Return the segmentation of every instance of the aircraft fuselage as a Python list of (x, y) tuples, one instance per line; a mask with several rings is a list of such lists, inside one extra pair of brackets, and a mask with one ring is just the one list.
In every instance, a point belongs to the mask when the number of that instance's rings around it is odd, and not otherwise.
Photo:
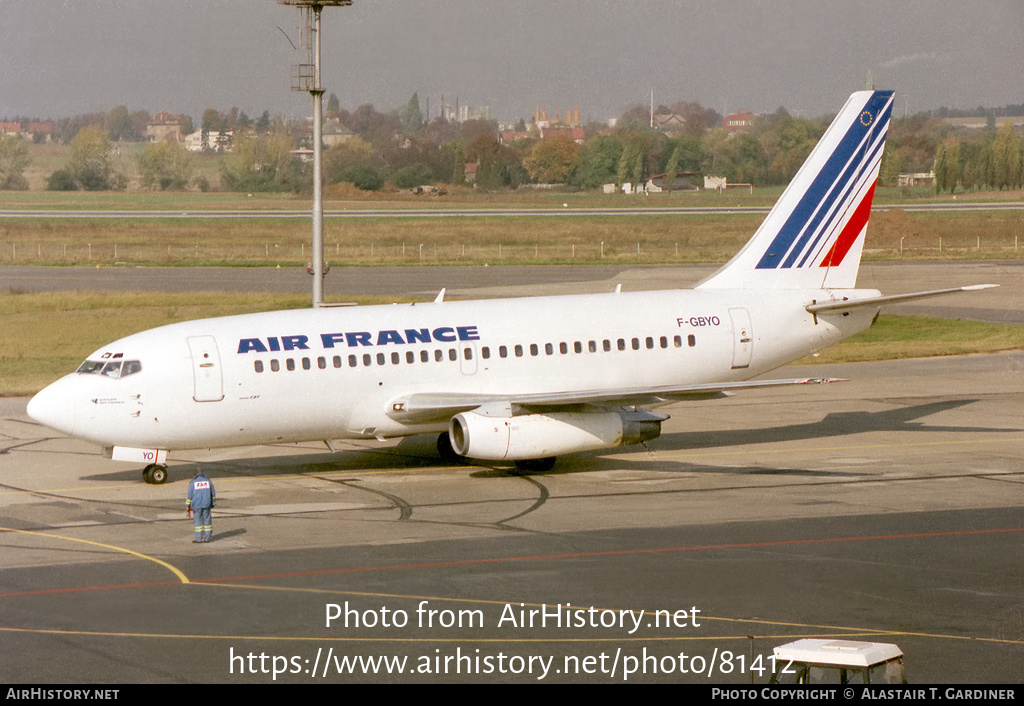
[[(413, 394), (492, 394), (597, 391), (747, 380), (816, 351), (869, 326), (877, 310), (873, 306), (816, 318), (804, 306), (834, 297), (828, 291), (774, 291), (770, 297), (753, 290), (672, 290), (664, 291), (282, 311), (193, 321), (157, 328), (116, 341), (88, 357), (94, 362), (130, 361), (139, 369), (123, 376), (81, 371), (62, 378), (33, 401), (33, 416), (66, 433), (108, 447), (186, 449), (331, 439), (401, 436), (446, 430), (448, 420), (405, 420), (395, 409), (395, 401)], [(842, 295), (855, 299), (878, 295), (874, 290), (845, 290)], [(50, 399), (60, 400), (60, 409), (48, 409)]]

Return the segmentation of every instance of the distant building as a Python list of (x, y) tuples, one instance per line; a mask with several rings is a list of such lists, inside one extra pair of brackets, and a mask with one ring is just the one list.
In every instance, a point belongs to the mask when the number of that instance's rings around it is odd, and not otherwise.
[(341, 123), (340, 119), (334, 118), (326, 121), (322, 128), (322, 135), (323, 143), (329, 148), (347, 141), (355, 136), (352, 131)]
[(22, 131), (20, 123), (0, 123), (0, 135), (20, 136)]
[(457, 102), (455, 106), (447, 105), (443, 105), (443, 116), (447, 122), (457, 122), (461, 123), (471, 120), (490, 120), (490, 111), (489, 106), (472, 107), (467, 105), (459, 105)]
[(582, 125), (579, 107), (569, 107), (566, 110), (564, 119), (556, 110), (554, 119), (549, 119), (547, 107), (538, 106), (535, 110), (533, 117), (533, 125), (537, 128), (541, 129), (558, 126), (567, 127), (578, 127)]
[(501, 131), (498, 138), (501, 145), (506, 146), (520, 139), (526, 139), (535, 135), (528, 131), (521, 131), (507, 130), (505, 131)]
[(898, 175), (898, 185), (902, 187), (909, 187), (921, 185), (933, 185), (935, 178), (934, 171), (926, 173), (903, 173)]
[[(943, 122), (955, 128), (969, 130), (983, 130), (989, 128), (989, 118), (985, 116), (979, 117), (949, 118), (943, 119)], [(994, 126), (997, 130), (1011, 124), (1015, 130), (1020, 130), (1024, 125), (1024, 116), (998, 116), (991, 119), (994, 121)]]
[(233, 134), (230, 130), (223, 133), (216, 131), (210, 131), (206, 132), (199, 130), (185, 137), (184, 141), (186, 149), (191, 152), (201, 152), (205, 151), (226, 152), (230, 151), (230, 147)]
[(149, 142), (154, 143), (162, 142), (166, 140), (178, 142), (182, 142), (184, 137), (181, 131), (181, 121), (179, 116), (166, 111), (162, 111), (153, 116), (146, 126), (146, 134)]
[(717, 190), (721, 191), (726, 189), (728, 186), (726, 177), (719, 177), (704, 175), (704, 189), (709, 190)]
[(36, 142), (51, 142), (53, 137), (55, 126), (52, 121), (42, 121), (40, 122), (34, 122), (30, 123), (27, 132), (31, 135), (31, 139)]
[(655, 128), (666, 133), (679, 133), (684, 130), (687, 122), (685, 117), (679, 114), (653, 114), (653, 123)]
[(722, 128), (728, 132), (738, 132), (747, 131), (753, 128), (757, 120), (757, 116), (747, 111), (728, 114), (723, 119)]
[(571, 127), (555, 125), (547, 127), (541, 127), (539, 131), (541, 139), (548, 139), (552, 137), (561, 136), (567, 137), (580, 145), (584, 144), (585, 140), (585, 133), (583, 127)]
[[(671, 188), (676, 191), (699, 190), (699, 184), (703, 178), (703, 172), (690, 172), (680, 171), (675, 174)], [(668, 173), (650, 176), (643, 189), (649, 193), (660, 193), (666, 190), (668, 182)]]

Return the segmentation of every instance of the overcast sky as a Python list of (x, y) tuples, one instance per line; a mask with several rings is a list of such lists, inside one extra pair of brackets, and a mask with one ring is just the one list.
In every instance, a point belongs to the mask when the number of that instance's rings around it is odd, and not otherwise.
[[(784, 105), (791, 113), (812, 116), (838, 111), (850, 92), (863, 88), (870, 69), (877, 87), (897, 90), (897, 114), (946, 106), (969, 107), (1024, 103), (1024, 4), (1017, 0), (406, 0), (356, 0), (350, 8), (326, 8), (323, 18), (323, 86), (349, 109), (371, 102), (382, 112), (405, 104), (414, 91), (436, 116), (441, 101), (490, 106), (493, 119), (530, 118), (537, 105), (564, 113), (566, 106), (579, 106), (584, 120), (603, 120), (633, 105), (654, 102), (697, 101), (724, 113), (744, 109), (765, 113)], [(234, 105), (255, 117), (264, 111), (296, 117), (310, 113), (309, 94), (290, 92), (290, 66), (303, 60), (285, 35), (298, 44), (299, 10), (270, 0), (0, 0), (0, 117), (56, 118), (125, 105), (131, 110), (170, 111), (200, 117), (204, 107), (225, 111)]]

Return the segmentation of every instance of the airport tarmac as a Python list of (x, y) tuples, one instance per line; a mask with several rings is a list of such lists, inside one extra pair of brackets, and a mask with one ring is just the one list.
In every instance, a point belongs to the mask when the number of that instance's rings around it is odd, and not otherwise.
[[(918, 683), (1018, 683), (1024, 648), (1024, 406), (1024, 352), (991, 355), (782, 369), (772, 377), (829, 376), (850, 379), (838, 384), (747, 391), (729, 398), (669, 405), (663, 435), (649, 445), (563, 457), (550, 473), (518, 476), (499, 464), (443, 465), (429, 436), (390, 442), (336, 442), (336, 454), (316, 443), (172, 455), (168, 484), (143, 484), (138, 467), (106, 460), (94, 446), (58, 435), (26, 418), (24, 398), (0, 401), (0, 683), (58, 683), (625, 682), (766, 684), (772, 646), (811, 635), (897, 643), (905, 652), (908, 680)], [(201, 464), (217, 486), (213, 543), (195, 545), (184, 507), (186, 484)], [(1019, 308), (1021, 268), (1011, 263), (991, 270), (1004, 284), (980, 309)], [(861, 282), (891, 292), (913, 290), (949, 272), (903, 271), (898, 285)], [(596, 273), (585, 286), (606, 286), (608, 277), (647, 282), (666, 273)], [(499, 296), (505, 283), (493, 280), (464, 290)]]

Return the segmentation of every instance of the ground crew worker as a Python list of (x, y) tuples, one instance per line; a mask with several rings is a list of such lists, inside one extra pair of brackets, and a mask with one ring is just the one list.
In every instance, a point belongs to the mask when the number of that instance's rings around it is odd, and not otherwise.
[(194, 522), (195, 536), (194, 543), (208, 542), (212, 540), (212, 524), (211, 509), (216, 503), (215, 489), (211, 481), (202, 471), (198, 471), (190, 483), (188, 488), (186, 501), (187, 513)]

